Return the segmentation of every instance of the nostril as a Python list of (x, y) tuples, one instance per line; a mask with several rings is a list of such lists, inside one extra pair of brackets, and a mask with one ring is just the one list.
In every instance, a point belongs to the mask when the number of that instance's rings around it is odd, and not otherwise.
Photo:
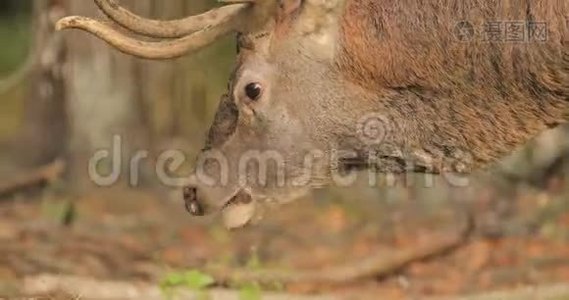
[(185, 207), (188, 212), (194, 216), (203, 216), (205, 215), (205, 211), (203, 207), (199, 202), (197, 190), (195, 187), (185, 187), (183, 191), (183, 196), (185, 204)]

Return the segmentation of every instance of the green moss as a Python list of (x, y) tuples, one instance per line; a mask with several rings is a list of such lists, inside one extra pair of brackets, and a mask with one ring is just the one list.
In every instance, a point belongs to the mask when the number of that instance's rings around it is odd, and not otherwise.
[(3, 47), (0, 47), (0, 76), (4, 76), (18, 69), (22, 62), (24, 62), (27, 56), (31, 39), (30, 24), (28, 18), (24, 16), (12, 16), (5, 18), (0, 18), (0, 43)]
[[(28, 55), (28, 51), (31, 38), (29, 20), (23, 16), (12, 16), (10, 17), (0, 18), (0, 43), (3, 47), (0, 47), (0, 78), (5, 77), (17, 70), (25, 61)], [(15, 134), (21, 123), (23, 100), (25, 93), (25, 82), (21, 84), (0, 93), (0, 141), (5, 140)]]

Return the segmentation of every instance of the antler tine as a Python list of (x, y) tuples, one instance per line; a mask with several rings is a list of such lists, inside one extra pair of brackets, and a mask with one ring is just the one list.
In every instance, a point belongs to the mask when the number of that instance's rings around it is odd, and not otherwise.
[[(114, 0), (94, 0), (97, 5), (109, 18), (127, 29), (139, 34), (151, 37), (162, 38), (179, 38), (208, 27), (222, 22), (226, 19), (234, 15), (235, 8), (230, 5), (211, 10), (202, 14), (188, 17), (183, 19), (164, 21), (150, 19), (139, 16), (122, 7)], [(252, 3), (256, 0), (239, 0), (239, 3), (246, 4)]]
[[(202, 48), (214, 42), (223, 36), (234, 31), (242, 31), (249, 32), (265, 25), (272, 17), (278, 4), (277, 0), (221, 0), (221, 2), (234, 3), (211, 10), (204, 14), (180, 20), (170, 21), (160, 21), (145, 19), (135, 15), (120, 7), (112, 0), (95, 0), (113, 20), (134, 32), (149, 36), (165, 38), (169, 37), (182, 36), (177, 38), (153, 42), (130, 37), (114, 29), (109, 25), (86, 17), (74, 16), (61, 19), (56, 26), (58, 30), (73, 28), (88, 32), (100, 38), (124, 53), (148, 59), (167, 59), (179, 57)], [(185, 33), (192, 32), (188, 35), (182, 35)]]
[(83, 30), (92, 34), (100, 38), (124, 53), (147, 59), (168, 59), (182, 56), (190, 52), (198, 50), (214, 42), (235, 29), (237, 20), (236, 17), (241, 14), (248, 5), (244, 4), (234, 4), (226, 7), (232, 11), (228, 18), (221, 23), (212, 25), (183, 38), (154, 42), (143, 41), (124, 35), (106, 24), (89, 18), (77, 16), (67, 17), (60, 20), (56, 26), (57, 30), (67, 29), (71, 28)]

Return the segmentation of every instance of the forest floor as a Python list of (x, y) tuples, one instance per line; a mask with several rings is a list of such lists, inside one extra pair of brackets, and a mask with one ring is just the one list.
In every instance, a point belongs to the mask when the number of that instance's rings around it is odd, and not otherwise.
[[(253, 272), (258, 269), (315, 270), (328, 266), (357, 261), (378, 253), (390, 254), (417, 247), (457, 229), (457, 218), (452, 209), (430, 208), (437, 213), (422, 218), (418, 213), (428, 211), (424, 205), (404, 200), (402, 205), (390, 205), (378, 215), (370, 212), (381, 208), (345, 201), (304, 200), (285, 206), (255, 227), (232, 232), (225, 230), (216, 219), (193, 219), (186, 213), (180, 201), (173, 201), (149, 191), (119, 188), (99, 189), (92, 193), (75, 197), (64, 196), (53, 187), (39, 195), (22, 195), (0, 201), (0, 298), (26, 294), (24, 280), (45, 274), (68, 275), (98, 280), (145, 283), (157, 287), (179, 279), (180, 275), (196, 269), (193, 280), (200, 281), (200, 270), (207, 266), (220, 265), (229, 268), (245, 268)], [(270, 287), (274, 291), (295, 295), (327, 294), (348, 299), (421, 299), (429, 297), (469, 295), (489, 291), (518, 289), (522, 287), (569, 282), (569, 196), (554, 191), (549, 193), (526, 189), (516, 191), (517, 205), (515, 216), (504, 227), (511, 228), (496, 234), (475, 234), (462, 246), (449, 253), (410, 266), (389, 276), (364, 279), (344, 284), (325, 284), (299, 283)], [(250, 295), (238, 299), (258, 299)], [(550, 299), (569, 299), (569, 296)]]

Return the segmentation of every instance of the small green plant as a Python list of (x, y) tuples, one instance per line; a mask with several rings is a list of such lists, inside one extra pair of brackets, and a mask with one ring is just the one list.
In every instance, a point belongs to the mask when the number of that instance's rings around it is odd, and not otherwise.
[(45, 199), (42, 203), (42, 212), (45, 217), (62, 225), (68, 226), (72, 224), (76, 220), (77, 216), (77, 212), (74, 201), (68, 199), (58, 200), (49, 199)]
[(247, 283), (249, 284), (245, 284), (240, 288), (239, 295), (239, 300), (261, 300), (261, 289), (259, 285), (255, 283)]
[(251, 270), (258, 270), (262, 268), (262, 264), (261, 259), (259, 255), (258, 249), (257, 247), (253, 247), (251, 250), (251, 254), (249, 258), (246, 263), (246, 268), (250, 269)]
[(207, 274), (201, 272), (197, 270), (190, 270), (192, 271), (170, 273), (164, 278), (160, 284), (160, 288), (164, 295), (166, 299), (172, 299), (174, 295), (174, 289), (182, 287), (183, 288), (187, 288), (193, 291), (197, 294), (197, 299), (202, 300), (209, 299), (209, 295), (205, 289), (215, 283), (214, 278)]

